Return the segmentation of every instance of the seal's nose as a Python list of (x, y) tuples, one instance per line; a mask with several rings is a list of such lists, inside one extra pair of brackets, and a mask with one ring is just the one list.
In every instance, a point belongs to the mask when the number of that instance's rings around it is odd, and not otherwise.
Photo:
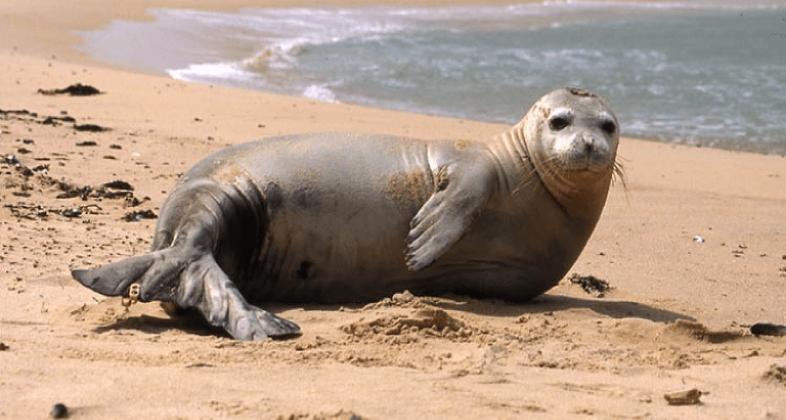
[(584, 150), (588, 154), (592, 152), (595, 147), (596, 141), (595, 137), (591, 135), (582, 135), (581, 139)]

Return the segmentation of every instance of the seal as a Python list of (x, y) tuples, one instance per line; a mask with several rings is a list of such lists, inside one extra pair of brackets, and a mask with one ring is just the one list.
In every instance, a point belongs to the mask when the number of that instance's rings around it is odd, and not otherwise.
[(248, 340), (297, 335), (299, 326), (249, 303), (265, 301), (330, 303), (370, 301), (407, 289), (420, 294), (453, 293), (518, 301), (530, 299), (553, 287), (567, 272), (581, 252), (600, 217), (614, 172), (619, 129), (617, 120), (602, 97), (577, 88), (563, 88), (544, 95), (512, 129), (488, 140), (423, 140), (380, 135), (334, 134), (287, 135), (230, 147), (204, 158), (184, 175), (163, 204), (150, 253), (88, 270), (72, 270), (74, 279), (104, 296), (128, 296), (133, 285), (133, 300), (171, 302), (182, 308), (196, 308), (211, 325), (225, 329), (234, 338)]

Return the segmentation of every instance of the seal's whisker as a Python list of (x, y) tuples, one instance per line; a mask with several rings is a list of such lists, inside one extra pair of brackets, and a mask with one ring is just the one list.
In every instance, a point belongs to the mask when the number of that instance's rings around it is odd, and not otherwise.
[(557, 155), (559, 156), (551, 156), (544, 161), (543, 167), (546, 171), (546, 175), (552, 179), (556, 179), (561, 180), (564, 182), (565, 178), (563, 174), (559, 171), (553, 167), (552, 163), (557, 162), (559, 167), (563, 167), (568, 163), (564, 156)]
[(618, 161), (613, 162), (612, 183), (613, 186), (618, 178), (621, 183), (622, 183), (623, 187), (626, 191), (628, 190), (627, 185), (627, 180), (624, 165)]
[[(612, 185), (615, 185), (617, 178), (621, 182), (625, 196), (628, 206), (630, 206), (629, 189), (627, 185), (627, 180), (624, 165), (619, 160), (615, 160), (613, 164), (612, 179)], [(618, 156), (621, 160), (625, 160), (625, 159)]]
[(527, 176), (527, 180), (526, 178), (521, 184), (521, 188), (528, 188), (534, 185), (541, 180), (537, 174), (537, 170), (533, 168)]
[[(525, 188), (534, 184), (541, 180), (540, 175), (536, 176), (532, 176), (538, 174), (538, 170), (534, 166), (522, 177), (522, 181), (516, 186), (512, 192), (514, 195)], [(559, 177), (558, 171), (550, 167), (556, 162), (561, 165), (563, 164), (561, 156), (550, 156), (543, 161), (543, 168), (546, 172), (545, 175), (551, 178)]]
[(540, 179), (536, 176), (532, 176), (537, 174), (537, 169), (533, 167), (521, 177), (521, 181), (514, 188), (511, 193), (511, 195), (515, 195), (522, 190), (532, 185)]

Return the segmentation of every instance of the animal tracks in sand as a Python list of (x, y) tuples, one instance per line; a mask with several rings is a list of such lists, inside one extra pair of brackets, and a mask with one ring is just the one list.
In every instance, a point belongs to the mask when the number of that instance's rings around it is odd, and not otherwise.
[(772, 364), (769, 369), (765, 372), (764, 377), (766, 379), (784, 386), (786, 386), (786, 365), (782, 364)]

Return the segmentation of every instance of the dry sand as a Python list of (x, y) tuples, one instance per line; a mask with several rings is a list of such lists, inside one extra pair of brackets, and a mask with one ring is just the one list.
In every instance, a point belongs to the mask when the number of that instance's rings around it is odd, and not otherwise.
[[(157, 209), (180, 173), (203, 156), (226, 145), (282, 133), (336, 130), (391, 133), (422, 137), (485, 137), (502, 130), (503, 126), (340, 105), (321, 104), (304, 99), (193, 84), (96, 65), (71, 49), (77, 38), (70, 30), (95, 27), (114, 17), (143, 18), (145, 6), (238, 7), (253, 1), (113, 1), (114, 10), (101, 1), (5, 1), (0, 6), (0, 110), (27, 110), (38, 115), (0, 113), (0, 154), (14, 154), (33, 176), (6, 163), (0, 169), (0, 418), (44, 418), (56, 401), (69, 405), (73, 418), (350, 418), (354, 414), (363, 418), (786, 418), (786, 352), (786, 338), (750, 336), (748, 325), (761, 321), (786, 324), (786, 158), (691, 148), (624, 138), (620, 152), (628, 173), (628, 189), (615, 185), (597, 231), (572, 271), (605, 279), (614, 287), (601, 299), (566, 281), (528, 305), (457, 297), (435, 298), (400, 295), (364, 306), (265, 306), (300, 324), (305, 334), (297, 339), (256, 343), (236, 342), (187, 319), (171, 319), (155, 304), (138, 304), (126, 313), (118, 300), (97, 296), (70, 279), (68, 267), (96, 265), (147, 251), (155, 220), (121, 221), (128, 211)], [(133, 208), (121, 197), (59, 198), (61, 181), (79, 186), (125, 180), (142, 203)], [(44, 96), (35, 92), (76, 82), (90, 83), (107, 93), (90, 97)], [(664, 392), (701, 389), (701, 405), (668, 406)], [(63, 117), (65, 113), (78, 121), (112, 128), (104, 133), (76, 132), (70, 122), (43, 123), (47, 116)], [(62, 214), (81, 205), (84, 214), (74, 219)], [(707, 239), (703, 244), (692, 241), (694, 234)], [(76, 146), (89, 140), (96, 146)]]

